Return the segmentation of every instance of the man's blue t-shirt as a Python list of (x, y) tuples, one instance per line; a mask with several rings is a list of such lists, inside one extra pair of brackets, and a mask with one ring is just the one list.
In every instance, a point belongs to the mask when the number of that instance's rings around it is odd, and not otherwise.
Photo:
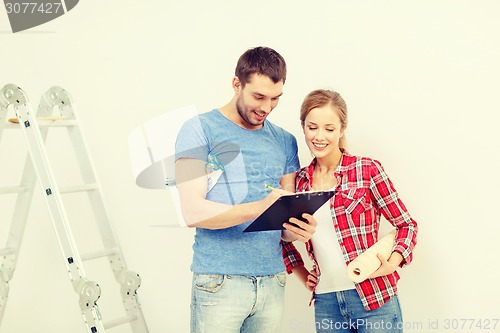
[[(216, 109), (192, 118), (183, 125), (176, 139), (176, 158), (195, 158), (206, 162), (208, 172), (220, 169), (224, 171), (206, 195), (207, 200), (231, 205), (258, 201), (266, 197), (270, 192), (262, 184), (266, 184), (278, 188), (282, 176), (296, 171), (300, 168), (297, 152), (297, 142), (293, 135), (266, 120), (263, 127), (257, 130), (247, 130), (232, 122)], [(249, 221), (230, 228), (214, 230), (197, 227), (193, 246), (194, 254), (191, 269), (194, 273), (205, 274), (227, 274), (255, 276), (276, 274), (285, 270), (280, 243), (281, 231), (272, 231), (243, 233), (243, 230), (253, 221)]]

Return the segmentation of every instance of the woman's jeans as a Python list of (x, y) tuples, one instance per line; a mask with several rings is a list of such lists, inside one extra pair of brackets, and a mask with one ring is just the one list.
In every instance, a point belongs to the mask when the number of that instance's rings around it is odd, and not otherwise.
[(315, 295), (315, 322), (316, 332), (358, 332), (362, 333), (367, 332), (373, 333), (378, 332), (403, 332), (402, 314), (397, 296), (394, 296), (380, 308), (368, 311), (363, 306), (356, 289)]
[(191, 333), (277, 333), (281, 332), (284, 302), (284, 289), (286, 282), (286, 272), (275, 275), (259, 276), (215, 275), (193, 274), (191, 309)]

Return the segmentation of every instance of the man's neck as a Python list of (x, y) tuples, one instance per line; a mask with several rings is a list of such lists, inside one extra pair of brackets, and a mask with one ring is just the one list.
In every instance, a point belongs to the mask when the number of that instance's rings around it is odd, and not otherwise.
[(229, 120), (241, 127), (248, 130), (256, 130), (262, 128), (262, 125), (258, 128), (248, 125), (245, 120), (241, 117), (237, 110), (236, 103), (237, 97), (236, 99), (236, 95), (229, 103), (224, 106), (219, 108), (220, 113)]

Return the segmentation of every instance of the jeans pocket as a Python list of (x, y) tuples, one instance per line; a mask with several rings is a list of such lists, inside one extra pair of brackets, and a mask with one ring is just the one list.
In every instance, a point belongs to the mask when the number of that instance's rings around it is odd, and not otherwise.
[(285, 287), (286, 285), (286, 273), (284, 272), (283, 272), (276, 274), (274, 277), (277, 282), (281, 287)]
[(225, 275), (213, 274), (195, 274), (194, 284), (196, 289), (209, 292), (214, 293), (220, 290), (223, 285), (225, 281)]

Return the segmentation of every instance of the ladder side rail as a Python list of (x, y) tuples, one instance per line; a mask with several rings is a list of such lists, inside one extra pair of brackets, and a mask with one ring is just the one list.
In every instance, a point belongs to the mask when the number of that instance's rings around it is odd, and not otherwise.
[(16, 109), (29, 148), (29, 152), (46, 202), (58, 236), (61, 250), (64, 255), (71, 281), (75, 281), (84, 276), (83, 266), (78, 260), (78, 256), (72, 255), (77, 252), (75, 242), (68, 224), (65, 209), (60, 203), (61, 199), (57, 185), (54, 181), (54, 177), (48, 164), (48, 158), (43, 147), (41, 147), (42, 142), (41, 135), (36, 129), (36, 119), (29, 117), (25, 106), (19, 106)]
[(136, 273), (128, 270), (120, 245), (106, 209), (104, 199), (101, 193), (101, 187), (94, 168), (84, 134), (80, 127), (77, 115), (71, 97), (66, 91), (59, 87), (52, 87), (41, 99), (39, 110), (48, 116), (52, 112), (53, 108), (57, 106), (62, 117), (75, 120), (78, 126), (67, 127), (68, 135), (70, 139), (83, 180), (87, 184), (95, 184), (97, 189), (87, 192), (98, 227), (105, 250), (112, 250), (112, 254), (107, 256), (116, 279), (121, 285), (121, 292), (124, 306), (127, 313), (127, 317), (135, 319), (128, 320), (134, 333), (148, 333), (149, 331), (136, 292), (140, 285), (141, 281), (140, 276)]
[[(12, 278), (16, 267), (20, 249), (28, 217), (34, 191), (36, 181), (36, 177), (30, 157), (27, 151), (24, 166), (19, 188), (25, 189), (17, 193), (15, 205), (13, 210), (11, 223), (6, 243), (6, 247), (9, 251), (3, 255), (0, 272), (0, 325), (2, 321), (9, 293), (9, 282)], [(3, 130), (7, 122), (7, 115), (9, 106), (13, 105), (10, 99), (14, 93), (15, 85), (6, 85), (0, 92), (1, 97), (0, 100), (0, 139), (1, 140)]]
[[(97, 190), (87, 192), (93, 208), (93, 212), (97, 221), (104, 247), (107, 249), (113, 248), (120, 249), (119, 241), (116, 236), (116, 233), (109, 217), (102, 194), (101, 185), (98, 179), (97, 179), (94, 167), (88, 153), (88, 149), (85, 143), (82, 131), (77, 126), (72, 128), (68, 128), (68, 135), (70, 138), (74, 151), (77, 156), (77, 160), (83, 179), (85, 183), (96, 184)], [(123, 266), (126, 266), (124, 261), (122, 258)], [(123, 256), (120, 250), (120, 255)]]
[(80, 128), (70, 95), (64, 90), (58, 87), (53, 87), (42, 97), (38, 111), (44, 115), (50, 115), (57, 106), (61, 115), (66, 118), (75, 120), (78, 126), (67, 127), (67, 133), (73, 148), (82, 178), (85, 184), (96, 184), (96, 190), (88, 191), (88, 196), (91, 203), (92, 209), (97, 222), (104, 248), (107, 250), (112, 249), (122, 258), (118, 261), (115, 261), (115, 267), (118, 271), (126, 266), (116, 234), (106, 209), (99, 181), (96, 176), (96, 172), (90, 156), (83, 132)]
[[(0, 143), (1, 141), (4, 129), (6, 127), (7, 121), (8, 104), (0, 102)], [(4, 88), (0, 91), (0, 95), (6, 94), (5, 93), (5, 88)]]
[(15, 107), (16, 115), (19, 120), (28, 148), (31, 159), (51, 217), (70, 280), (75, 290), (80, 295), (80, 306), (88, 332), (95, 333), (99, 333), (104, 332), (104, 328), (96, 302), (100, 295), (100, 287), (94, 282), (88, 281), (85, 275), (83, 266), (69, 223), (66, 212), (64, 208), (58, 187), (51, 169), (44, 145), (43, 139), (37, 124), (36, 117), (32, 117), (28, 100), (23, 103), (18, 103)]
[[(4, 255), (0, 268), (0, 326), (2, 321), (8, 297), (9, 290), (9, 286), (8, 281), (10, 280), (14, 263), (17, 256), (15, 252), (14, 257), (12, 254), (8, 254)], [(8, 104), (3, 96), (7, 93), (7, 86), (2, 88), (0, 92), (0, 143), (2, 138), (4, 129), (7, 119)]]
[(106, 250), (113, 250), (113, 254), (109, 255), (108, 259), (115, 278), (120, 283), (123, 305), (129, 317), (128, 321), (134, 333), (145, 333), (149, 332), (145, 319), (143, 315), (137, 294), (137, 290), (140, 286), (141, 282), (140, 276), (136, 273), (131, 271), (127, 268), (125, 258), (112, 223), (109, 217), (102, 194), (100, 183), (96, 176), (95, 169), (92, 162), (83, 132), (79, 126), (67, 127), (69, 139), (70, 138), (84, 182), (96, 184), (97, 189), (92, 191), (87, 191), (87, 193), (99, 231), (103, 245)]
[[(19, 249), (21, 245), (22, 239), (29, 214), (29, 212), (37, 179), (35, 171), (29, 152), (27, 152), (21, 180), (20, 187), (27, 189), (26, 192), (18, 193), (14, 209), (11, 228), (9, 234), (9, 238), (7, 242), (7, 247), (12, 248)], [(43, 143), (45, 143), (48, 133), (46, 128), (40, 131), (40, 136)], [(10, 278), (12, 278), (12, 275), (17, 262), (18, 252), (13, 258), (12, 267)], [(19, 124), (20, 128), (22, 125), (20, 122)]]
[[(0, 271), (0, 297), (0, 322), (3, 315), (4, 306), (8, 295), (8, 280), (11, 276), (16, 263), (18, 251), (24, 230), (37, 177), (42, 188), (53, 189), (54, 192), (45, 191), (45, 195), (58, 195), (59, 191), (52, 175), (44, 149), (48, 128), (39, 130), (35, 119), (31, 117), (30, 106), (25, 93), (17, 86), (11, 84), (5, 86), (0, 92), (0, 110), (3, 120), (0, 124), (0, 135), (6, 126), (6, 119), (8, 107), (12, 104), (20, 127), (10, 125), (9, 128), (21, 128), (28, 147), (28, 151), (20, 187), (21, 191), (17, 191), (18, 195), (13, 216), (13, 225), (9, 234), (8, 244), (12, 247), (2, 251), (5, 259), (2, 267), (9, 267), (10, 272), (6, 274)], [(60, 207), (56, 207), (45, 197), (58, 239), (63, 256), (69, 260), (65, 261), (74, 289), (80, 294), (80, 304), (82, 315), (88, 331), (92, 333), (100, 333), (105, 331), (96, 302), (100, 295), (100, 288), (96, 283), (87, 280), (79, 256), (75, 251), (74, 242), (68, 229), (69, 224), (58, 221), (56, 217), (63, 220), (66, 218), (64, 210)], [(52, 183), (51, 187), (43, 186), (45, 181)], [(62, 207), (62, 201), (58, 198), (58, 201)], [(67, 238), (60, 238), (62, 233)]]
[(36, 182), (36, 175), (30, 158), (27, 152), (27, 155), (21, 180), (20, 186), (26, 189), (25, 191), (18, 193), (15, 204), (10, 228), (6, 245), (7, 248), (15, 249), (15, 253), (5, 256), (2, 265), (2, 270), (8, 275), (8, 280), (12, 279), (17, 262), (19, 250), (21, 246), (23, 236), (28, 218)]
[(93, 208), (93, 213), (97, 222), (104, 248), (107, 249), (116, 249), (121, 259), (120, 258), (121, 263), (112, 269), (123, 269), (126, 265), (125, 260), (114, 228), (105, 205), (104, 198), (102, 194), (101, 186), (99, 181), (96, 177), (94, 168), (91, 160), (85, 151), (88, 151), (84, 141), (78, 139), (77, 137), (81, 137), (83, 140), (83, 134), (79, 128), (76, 127), (72, 128), (68, 128), (68, 134), (71, 140), (74, 150), (77, 155), (78, 164), (82, 172), (82, 177), (85, 183), (97, 184), (96, 190), (86, 192)]

